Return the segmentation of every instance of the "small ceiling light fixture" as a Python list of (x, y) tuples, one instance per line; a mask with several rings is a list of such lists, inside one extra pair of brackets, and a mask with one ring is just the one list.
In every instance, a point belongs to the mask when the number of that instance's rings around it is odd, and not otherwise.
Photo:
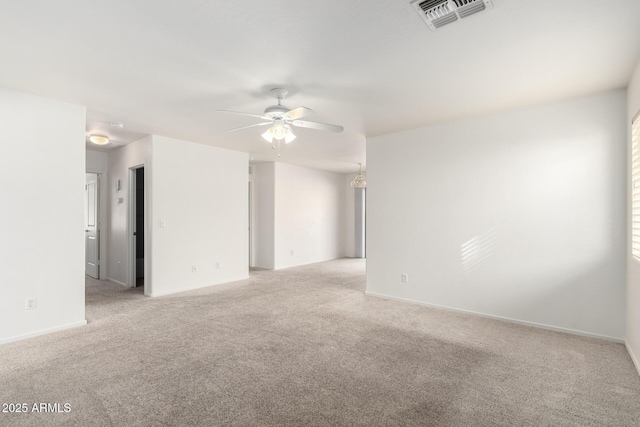
[(366, 178), (362, 172), (362, 163), (358, 163), (359, 167), (359, 172), (356, 176), (352, 181), (350, 185), (355, 188), (366, 188)]
[(105, 145), (109, 143), (109, 139), (107, 136), (99, 135), (90, 135), (89, 140), (91, 142), (94, 144), (99, 145)]

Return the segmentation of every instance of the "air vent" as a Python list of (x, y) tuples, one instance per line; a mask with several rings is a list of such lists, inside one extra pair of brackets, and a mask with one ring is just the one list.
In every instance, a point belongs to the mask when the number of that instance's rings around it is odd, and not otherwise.
[(411, 4), (432, 31), (459, 19), (465, 18), (469, 16), (482, 11), (493, 6), (490, 0), (414, 0)]
[(461, 19), (471, 15), (486, 9), (485, 1), (481, 0), (453, 0), (456, 5), (457, 9), (456, 10)]

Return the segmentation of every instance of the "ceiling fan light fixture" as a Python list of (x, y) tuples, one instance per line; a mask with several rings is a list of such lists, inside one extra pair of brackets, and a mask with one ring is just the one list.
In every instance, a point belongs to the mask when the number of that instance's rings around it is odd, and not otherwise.
[(109, 139), (107, 136), (99, 135), (90, 135), (89, 140), (92, 143), (98, 145), (105, 145), (109, 143)]
[(275, 123), (274, 125), (261, 135), (267, 142), (271, 143), (275, 140), (279, 141), (284, 140), (286, 144), (291, 142), (296, 139), (296, 135), (292, 131), (290, 127), (286, 125), (282, 125), (281, 123)]
[(272, 143), (274, 138), (273, 137), (273, 132), (272, 128), (270, 128), (261, 135), (263, 139), (265, 139), (268, 143)]
[(296, 139), (296, 135), (292, 132), (290, 128), (287, 125), (287, 129), (285, 135), (285, 143), (288, 144), (295, 140)]
[(286, 134), (286, 130), (284, 126), (280, 123), (276, 122), (272, 128), (273, 137), (278, 140), (280, 140), (284, 139)]

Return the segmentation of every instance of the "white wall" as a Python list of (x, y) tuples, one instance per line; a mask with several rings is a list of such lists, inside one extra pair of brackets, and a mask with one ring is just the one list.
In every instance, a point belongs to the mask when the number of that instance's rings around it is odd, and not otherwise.
[(108, 152), (98, 151), (86, 149), (86, 172), (100, 173), (108, 171)]
[[(625, 324), (626, 108), (625, 91), (613, 91), (575, 100), (424, 128), (373, 138), (367, 141), (367, 221), (367, 292), (557, 328), (619, 339), (624, 336)], [(401, 284), (401, 273), (408, 273), (409, 283)]]
[[(156, 296), (248, 278), (248, 154), (154, 135), (153, 140), (153, 167), (151, 177), (153, 184), (153, 194), (150, 215), (152, 238), (152, 283), (150, 294)], [(196, 272), (192, 272), (192, 266), (196, 266)], [(160, 228), (161, 221), (167, 225)]]
[(335, 173), (275, 162), (275, 217), (274, 268), (278, 269), (324, 261), (344, 256), (345, 229), (344, 225), (345, 195), (344, 175)]
[[(640, 372), (640, 262), (634, 259), (631, 255), (631, 239), (629, 239), (627, 252), (628, 266), (627, 305), (626, 309), (627, 315), (626, 345), (634, 361), (639, 372)], [(635, 71), (628, 87), (628, 119), (626, 124), (628, 131), (628, 137), (629, 151), (630, 153), (631, 133), (631, 120), (640, 109), (640, 61), (636, 67)], [(631, 208), (630, 202), (628, 208), (629, 210), (628, 235), (631, 234), (630, 218)], [(630, 175), (631, 170), (629, 157), (629, 163), (628, 170)], [(629, 186), (628, 192), (631, 193), (631, 187)], [(631, 181), (629, 176), (628, 183)], [(627, 199), (630, 200), (630, 194)]]
[[(149, 136), (109, 152), (108, 163), (108, 178), (102, 189), (107, 195), (107, 220), (108, 258), (107, 270), (109, 279), (126, 286), (131, 286), (129, 257), (130, 259), (128, 219), (130, 204), (129, 198), (130, 190), (130, 169), (141, 165), (145, 165), (145, 209), (145, 215), (147, 215), (152, 193), (151, 169), (152, 137)], [(149, 223), (145, 231), (145, 258), (151, 261), (151, 247), (150, 243), (151, 233)], [(145, 292), (149, 293), (147, 289), (152, 281), (148, 267), (145, 271)], [(120, 182), (120, 190), (116, 190), (116, 182), (119, 178)], [(118, 198), (122, 198), (122, 203), (115, 202)]]
[(275, 164), (274, 162), (256, 164), (254, 170), (254, 219), (255, 223), (254, 232), (254, 261), (256, 267), (271, 269), (275, 269), (274, 248), (274, 232), (275, 221), (274, 217), (275, 211)]
[(108, 278), (108, 245), (107, 247), (108, 239), (107, 227), (108, 219), (108, 172), (108, 152), (97, 151), (86, 149), (86, 172), (96, 173), (100, 174), (99, 202), (100, 234), (100, 264), (99, 275), (100, 279), (105, 280)]
[[(0, 187), (0, 272), (0, 343), (84, 324), (84, 247), (83, 206), (85, 171), (85, 111), (83, 107), (0, 88), (0, 178), (3, 183)], [(37, 297), (37, 309), (25, 311), (26, 298)]]

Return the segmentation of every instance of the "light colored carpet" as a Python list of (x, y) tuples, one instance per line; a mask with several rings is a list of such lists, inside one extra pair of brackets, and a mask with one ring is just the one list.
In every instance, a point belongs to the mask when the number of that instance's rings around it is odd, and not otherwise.
[(483, 318), (364, 296), (364, 261), (345, 259), (279, 271), (253, 271), (249, 280), (166, 297), (145, 298), (139, 289), (130, 290), (107, 282), (87, 280), (87, 326), (0, 346), (0, 402), (48, 402), (71, 403), (70, 413), (0, 414), (1, 426), (96, 425), (114, 426), (173, 425), (310, 425), (583, 426), (592, 425), (631, 426), (640, 424), (640, 379), (623, 345), (527, 327)]

